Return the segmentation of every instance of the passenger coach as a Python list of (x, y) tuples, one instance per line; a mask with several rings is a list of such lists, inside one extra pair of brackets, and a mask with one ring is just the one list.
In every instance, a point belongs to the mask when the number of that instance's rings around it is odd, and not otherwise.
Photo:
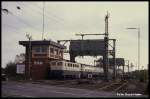
[(96, 77), (101, 74), (103, 73), (103, 69), (99, 67), (89, 65), (77, 63), (75, 63), (64, 60), (58, 61), (58, 60), (56, 61), (51, 61), (50, 64), (49, 77), (52, 78), (64, 79), (64, 78), (68, 79), (66, 78), (77, 78), (75, 79), (84, 78), (89, 78)]

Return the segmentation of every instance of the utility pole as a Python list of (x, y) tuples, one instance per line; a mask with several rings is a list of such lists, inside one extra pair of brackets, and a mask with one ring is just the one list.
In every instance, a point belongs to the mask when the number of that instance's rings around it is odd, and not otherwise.
[(42, 36), (42, 40), (44, 40), (44, 26), (45, 28), (44, 20), (44, 15), (45, 17), (44, 13), (45, 7), (45, 2), (43, 0), (43, 25)]
[(140, 70), (140, 28), (136, 28), (138, 29), (138, 70)]
[(125, 70), (124, 72), (125, 63), (123, 66), (123, 78), (124, 76)]
[(130, 72), (129, 67), (130, 69), (129, 64), (129, 59), (128, 61), (128, 66), (127, 64), (128, 68), (128, 75)]
[(116, 43), (116, 39), (114, 39), (113, 42), (113, 59), (114, 65), (113, 63), (114, 67), (114, 79), (116, 79), (116, 47), (115, 49)]
[(32, 80), (31, 73), (31, 42), (32, 36), (31, 36), (28, 34), (26, 34), (26, 36), (29, 40), (29, 44), (28, 53), (28, 75), (30, 80)]
[(108, 75), (109, 77), (108, 72), (108, 61), (109, 63), (108, 54), (108, 47), (109, 39), (108, 34), (109, 36), (108, 27), (108, 20), (109, 16), (107, 12), (107, 15), (105, 17), (105, 35), (104, 39), (105, 43), (105, 51), (103, 56), (104, 62), (104, 69), (105, 81), (108, 81)]

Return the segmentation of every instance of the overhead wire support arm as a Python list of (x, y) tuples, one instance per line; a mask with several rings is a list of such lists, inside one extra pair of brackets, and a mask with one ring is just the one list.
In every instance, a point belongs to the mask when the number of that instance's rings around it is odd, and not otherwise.
[(103, 34), (74, 34), (77, 36), (82, 36), (82, 41), (83, 39), (83, 37), (86, 35), (105, 35), (105, 33)]
[(104, 34), (74, 34), (77, 36), (88, 35), (106, 35)]

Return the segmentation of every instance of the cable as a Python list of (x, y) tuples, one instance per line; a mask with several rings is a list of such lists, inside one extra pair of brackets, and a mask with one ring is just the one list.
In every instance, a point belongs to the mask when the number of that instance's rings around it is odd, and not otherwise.
[[(45, 12), (47, 12), (47, 13), (45, 13), (45, 15), (44, 16), (47, 17), (48, 21), (52, 22), (52, 20), (55, 21), (55, 23), (53, 22), (54, 24), (58, 24), (60, 26), (60, 25), (62, 26), (62, 25), (67, 27), (70, 28), (70, 27), (68, 27), (68, 25), (66, 25), (66, 23), (64, 23), (64, 22), (60, 21), (58, 19), (56, 15), (55, 16), (52, 16), (50, 14), (48, 14), (49, 12), (46, 11), (45, 9)], [(30, 11), (31, 9), (39, 13), (38, 14), (43, 15), (43, 13), (41, 12), (42, 10), (41, 10), (42, 8), (36, 5), (36, 4), (29, 4), (32, 5), (32, 7), (26, 4), (21, 3), (21, 5), (23, 5), (26, 6), (26, 8), (29, 8), (30, 7)], [(36, 10), (32, 8), (36, 7)], [(37, 10), (37, 7), (39, 10)], [(34, 5), (34, 7), (33, 6)], [(51, 19), (49, 20), (49, 19)], [(56, 22), (58, 22), (56, 23)], [(60, 23), (62, 23), (60, 24)], [(61, 24), (63, 24), (61, 25)], [(44, 18), (45, 19), (45, 18)], [(59, 19), (60, 19), (60, 18)], [(64, 20), (63, 20), (64, 21)], [(70, 25), (69, 26), (70, 26)]]
[(16, 27), (6, 24), (2, 24), (2, 26), (6, 26), (12, 29), (15, 29), (12, 31), (14, 31), (18, 33), (20, 32), (17, 30), (20, 30)]
[[(51, 15), (56, 19), (63, 21), (65, 20), (57, 16), (54, 13), (51, 12)], [(41, 7), (39, 7), (37, 4), (32, 4), (35, 5), (37, 8), (42, 9)], [(47, 12), (47, 13), (49, 13)], [(49, 14), (48, 14), (49, 15)], [(52, 14), (53, 14), (53, 15)], [(56, 17), (57, 17), (57, 18)]]
[[(31, 9), (35, 11), (40, 15), (41, 15), (42, 17), (43, 13), (36, 9), (37, 10), (33, 9), (34, 7), (31, 8), (30, 6), (22, 3), (21, 5), (26, 6), (26, 8), (30, 8), (31, 11)], [(53, 21), (48, 19), (51, 19), (52, 19), (52, 18), (45, 14), (45, 17), (47, 17), (48, 21), (52, 22)], [(53, 22), (55, 24), (56, 24), (61, 23), (59, 21), (55, 20), (55, 23)], [(57, 22), (58, 23), (56, 23), (56, 22)], [(59, 24), (59, 25), (60, 25), (61, 24)]]
[(14, 14), (10, 11), (11, 12), (10, 15), (14, 16), (16, 20), (30, 27), (31, 29), (31, 27), (35, 29), (36, 31), (38, 30), (31, 25), (25, 22), (18, 16)]
[(20, 22), (31, 28), (32, 26), (32, 30), (33, 29), (39, 32), (38, 29), (37, 29), (30, 24), (25, 22), (18, 16), (13, 14), (13, 16), (18, 17), (16, 19)]
[(11, 25), (6, 24), (2, 23), (2, 27), (3, 25), (11, 28), (12, 28), (16, 30), (18, 30), (18, 28)]
[[(51, 12), (51, 15), (50, 14), (48, 14), (49, 12), (46, 11), (45, 12), (47, 12), (46, 15), (47, 17), (49, 17), (50, 19), (52, 18), (55, 19), (55, 21), (59, 22), (59, 23), (63, 24), (64, 26), (66, 26), (66, 22), (64, 21), (65, 20), (55, 15), (55, 14), (52, 15), (52, 12)], [(42, 8), (37, 5), (37, 4), (32, 4), (35, 5), (36, 7), (41, 10)], [(71, 25), (67, 25), (68, 28), (70, 28), (69, 26)], [(50, 17), (51, 17), (51, 18)], [(65, 23), (64, 22), (65, 22)]]

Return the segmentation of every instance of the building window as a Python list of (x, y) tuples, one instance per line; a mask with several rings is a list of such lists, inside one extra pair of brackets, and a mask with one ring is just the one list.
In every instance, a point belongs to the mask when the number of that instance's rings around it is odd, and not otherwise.
[(42, 60), (41, 62), (40, 60), (40, 64), (43, 64)]
[(38, 46), (40, 47), (36, 47), (35, 50), (37, 52), (46, 52), (47, 51), (47, 47), (43, 46)]
[(50, 53), (54, 53), (54, 48), (50, 48)]
[(41, 47), (41, 52), (46, 52), (47, 50), (47, 48), (45, 47)]
[(38, 52), (40, 52), (40, 47), (36, 47), (35, 51)]
[(59, 55), (58, 50), (56, 50), (56, 54)]
[(59, 51), (59, 56), (63, 56), (63, 51)]
[(34, 64), (36, 64), (36, 61), (34, 61)]
[(40, 64), (40, 65), (44, 63), (41, 61), (34, 61), (34, 64)]
[(55, 49), (55, 55), (58, 55), (58, 49)]

